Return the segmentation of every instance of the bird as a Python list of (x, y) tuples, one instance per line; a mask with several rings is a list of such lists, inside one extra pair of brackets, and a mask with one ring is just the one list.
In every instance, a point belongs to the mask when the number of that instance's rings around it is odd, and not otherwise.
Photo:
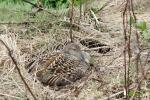
[(36, 76), (39, 81), (45, 86), (56, 87), (58, 88), (66, 86), (72, 84), (78, 80), (82, 79), (82, 77), (84, 77), (86, 72), (90, 67), (90, 61), (91, 57), (90, 57), (89, 53), (82, 51), (80, 47), (77, 43), (69, 43), (64, 47), (62, 51), (58, 52), (55, 52), (51, 54), (47, 54), (47, 56), (42, 57), (37, 60), (35, 60), (30, 63), (29, 63), (27, 68), (29, 73), (35, 73)]

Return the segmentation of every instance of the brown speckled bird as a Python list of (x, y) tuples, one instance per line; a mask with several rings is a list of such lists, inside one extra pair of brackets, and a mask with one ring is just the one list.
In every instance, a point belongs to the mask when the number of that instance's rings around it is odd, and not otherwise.
[(36, 61), (31, 62), (29, 65), (30, 67), (28, 68), (30, 73), (34, 73), (35, 71), (37, 79), (42, 83), (47, 86), (47, 85), (52, 86), (60, 87), (65, 86), (69, 84), (71, 84), (82, 78), (85, 74), (86, 71), (88, 70), (89, 66), (90, 57), (88, 53), (85, 52), (80, 49), (79, 45), (78, 45), (74, 43), (70, 43), (65, 46), (62, 52), (57, 52), (51, 55), (47, 55), (46, 57), (43, 57), (39, 59)]

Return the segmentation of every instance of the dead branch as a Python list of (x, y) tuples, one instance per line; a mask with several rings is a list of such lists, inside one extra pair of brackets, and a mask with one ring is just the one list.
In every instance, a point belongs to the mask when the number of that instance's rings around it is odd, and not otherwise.
[(7, 94), (0, 93), (1, 96), (6, 96), (12, 98), (19, 100), (20, 99), (24, 99), (20, 97), (17, 97)]
[(74, 0), (72, 0), (71, 6), (70, 10), (71, 8), (71, 12), (69, 13), (71, 13), (70, 20), (70, 32), (69, 30), (71, 42), (73, 42), (73, 30), (72, 32), (73, 25), (73, 21), (74, 17), (73, 19), (74, 15)]
[(30, 21), (26, 21), (22, 22), (0, 22), (0, 24), (4, 25), (5, 24), (28, 24), (33, 23), (31, 24), (35, 23), (39, 23), (38, 22)]
[(37, 9), (42, 10), (48, 13), (53, 15), (53, 16), (57, 17), (57, 15), (51, 12), (44, 8), (33, 3), (27, 0), (23, 0), (24, 2), (29, 4), (36, 8), (39, 8)]
[(92, 15), (95, 20), (96, 24), (99, 25), (99, 23), (98, 19), (92, 9), (90, 9), (90, 11)]
[(34, 99), (35, 100), (37, 100), (31, 89), (25, 80), (21, 72), (19, 66), (18, 68), (18, 64), (16, 60), (12, 55), (12, 52), (14, 51), (10, 50), (10, 49), (4, 42), (4, 41), (0, 39), (0, 42), (5, 46), (8, 51), (8, 54), (15, 65), (16, 68), (20, 77), (24, 84), (27, 88), (30, 93)]
[(21, 0), (24, 1), (26, 3), (27, 3), (37, 8), (38, 8), (38, 5), (35, 4), (27, 0)]
[(109, 46), (103, 46), (101, 47), (97, 47), (88, 49), (84, 49), (84, 51), (92, 51), (102, 49), (112, 48)]
[(99, 100), (110, 100), (110, 99), (119, 95), (123, 93), (124, 93), (124, 91), (120, 91), (116, 93), (111, 95), (112, 96), (106, 97), (105, 97), (102, 99)]

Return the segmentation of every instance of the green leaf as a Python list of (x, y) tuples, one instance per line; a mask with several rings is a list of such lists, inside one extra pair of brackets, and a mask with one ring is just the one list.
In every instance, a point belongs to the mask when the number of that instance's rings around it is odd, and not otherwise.
[(134, 25), (136, 22), (134, 18), (132, 17), (134, 16), (130, 16), (129, 22), (130, 21), (129, 23), (132, 25)]
[(145, 21), (141, 20), (142, 21), (137, 21), (136, 26), (136, 28), (141, 29), (139, 30), (143, 31), (147, 29), (147, 23)]
[(142, 33), (142, 35), (144, 39), (145, 40), (149, 42), (150, 42), (150, 32), (147, 31), (149, 30), (144, 30)]

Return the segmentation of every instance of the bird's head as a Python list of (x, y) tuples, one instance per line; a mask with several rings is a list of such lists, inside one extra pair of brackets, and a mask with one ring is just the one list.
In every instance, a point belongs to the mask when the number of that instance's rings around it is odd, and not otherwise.
[(85, 61), (83, 62), (90, 63), (90, 61), (91, 57), (90, 57), (89, 53), (82, 51), (81, 50), (80, 46), (78, 44), (74, 43), (69, 43), (71, 44), (67, 44), (64, 48), (64, 53), (71, 56), (72, 57), (78, 60)]

